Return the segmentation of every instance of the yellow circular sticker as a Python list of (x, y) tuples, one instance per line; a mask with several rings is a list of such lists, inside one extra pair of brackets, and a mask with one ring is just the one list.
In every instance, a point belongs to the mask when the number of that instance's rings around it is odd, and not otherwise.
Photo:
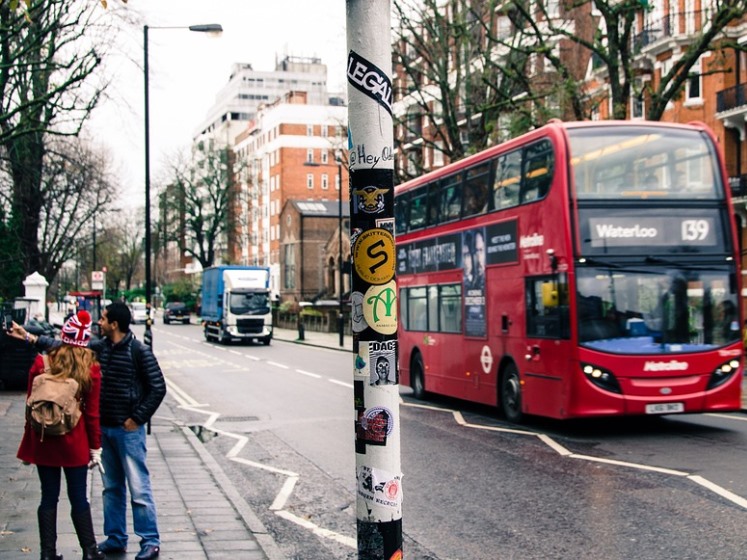
[(363, 301), (363, 311), (364, 317), (369, 327), (381, 334), (392, 334), (396, 332), (397, 328), (397, 293), (396, 282), (393, 280), (384, 285), (376, 285), (372, 286), (366, 291)]
[(395, 255), (395, 243), (393, 235), (385, 229), (379, 228), (372, 228), (361, 233), (355, 242), (353, 258), (356, 272), (361, 279), (370, 284), (379, 285), (387, 283), (394, 277), (396, 264)]

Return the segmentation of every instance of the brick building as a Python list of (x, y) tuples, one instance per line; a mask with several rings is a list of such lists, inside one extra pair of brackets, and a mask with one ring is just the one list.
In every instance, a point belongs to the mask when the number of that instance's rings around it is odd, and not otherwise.
[[(235, 237), (241, 244), (236, 249), (239, 263), (270, 266), (272, 287), (284, 299), (288, 299), (282, 280), (283, 254), (281, 250), (282, 228), (281, 212), (289, 201), (301, 201), (330, 203), (334, 211), (332, 218), (338, 216), (337, 206), (342, 195), (343, 209), (347, 209), (349, 197), (347, 188), (341, 189), (341, 185), (347, 185), (347, 171), (342, 150), (347, 140), (347, 109), (338, 97), (331, 96), (326, 104), (313, 104), (306, 92), (290, 91), (275, 102), (259, 109), (256, 118), (236, 139), (234, 146), (238, 165), (242, 170), (236, 183), (240, 193), (236, 198), (237, 204), (234, 212), (242, 217), (237, 223), (241, 230)], [(302, 296), (315, 295), (304, 287)], [(330, 235), (336, 225), (335, 221), (328, 233)]]

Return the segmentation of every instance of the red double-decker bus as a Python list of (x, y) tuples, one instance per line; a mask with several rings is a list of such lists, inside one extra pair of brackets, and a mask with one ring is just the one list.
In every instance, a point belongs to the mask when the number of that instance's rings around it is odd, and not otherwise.
[(737, 410), (740, 404), (743, 355), (738, 244), (726, 176), (713, 133), (702, 124), (680, 125), (637, 121), (566, 123), (556, 122), (396, 187), (395, 197), (399, 299), (399, 356), (402, 385), (411, 385), (417, 398), (430, 392), (500, 407), (509, 421), (519, 422), (525, 414), (557, 418), (682, 413)]

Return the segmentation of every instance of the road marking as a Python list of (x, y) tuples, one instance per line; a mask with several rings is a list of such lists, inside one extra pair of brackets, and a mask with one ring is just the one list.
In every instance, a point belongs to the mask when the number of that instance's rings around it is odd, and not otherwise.
[(272, 361), (269, 361), (265, 362), (269, 365), (270, 365), (284, 369), (291, 369), (287, 365), (279, 363)]
[(734, 414), (733, 415), (716, 413), (706, 413), (705, 416), (717, 417), (736, 421), (747, 422), (747, 416)]
[(317, 378), (318, 379), (322, 377), (321, 375), (313, 373), (298, 369), (295, 369), (296, 372), (313, 378)]
[(288, 499), (292, 493), (299, 478), (298, 476), (292, 476), (287, 478), (276, 498), (269, 508), (272, 511), (283, 510)]
[(276, 515), (282, 518), (292, 522), (302, 527), (310, 530), (318, 536), (332, 540), (351, 548), (357, 548), (357, 540), (320, 527), (306, 519), (301, 518), (285, 510), (275, 512)]
[(328, 379), (329, 382), (332, 383), (348, 388), (353, 389), (354, 387), (352, 384), (344, 382), (334, 379)]
[(711, 482), (697, 475), (691, 475), (687, 477), (696, 483), (701, 485), (728, 500), (746, 509), (747, 509), (747, 500), (727, 490), (722, 487)]
[[(602, 458), (573, 453), (547, 435), (541, 433), (472, 424), (465, 421), (460, 411), (445, 408), (405, 402), (403, 406), (419, 409), (425, 409), (450, 413), (459, 425), (469, 428), (531, 436), (536, 437), (559, 454), (570, 459), (576, 459), (622, 467), (650, 471), (673, 476), (684, 477), (710, 490), (725, 499), (747, 510), (747, 500), (699, 476), (682, 471), (635, 463)], [(709, 416), (722, 416), (715, 414), (709, 414)], [(729, 415), (724, 418), (734, 418)]]

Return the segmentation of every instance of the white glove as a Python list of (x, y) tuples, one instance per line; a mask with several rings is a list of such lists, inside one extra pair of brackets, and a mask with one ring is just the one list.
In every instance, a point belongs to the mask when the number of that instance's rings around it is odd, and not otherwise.
[(90, 457), (90, 461), (88, 464), (89, 469), (96, 467), (98, 467), (100, 473), (104, 474), (104, 469), (101, 461), (102, 453), (102, 449), (101, 448), (97, 449), (89, 449)]

